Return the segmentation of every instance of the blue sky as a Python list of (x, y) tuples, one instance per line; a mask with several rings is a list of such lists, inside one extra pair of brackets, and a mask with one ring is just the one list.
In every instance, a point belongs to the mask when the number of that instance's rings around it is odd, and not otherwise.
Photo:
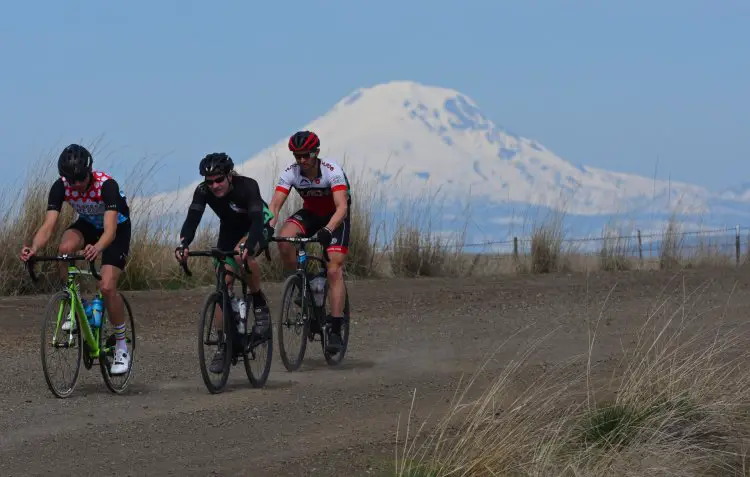
[(744, 182), (750, 170), (750, 1), (709, 1), (456, 1), (430, 0), (361, 2), (343, 1), (202, 1), (174, 0), (114, 2), (51, 0), (8, 3), (0, 16), (0, 136), (3, 148), (1, 185), (6, 187), (26, 171), (27, 164), (74, 141), (90, 142), (104, 134), (101, 147), (115, 174), (147, 154), (161, 162), (159, 189), (168, 189), (195, 180), (198, 160), (206, 153), (222, 149), (242, 161), (314, 119), (356, 88), (400, 78), (457, 89), (472, 98), (499, 126), (536, 140), (571, 162), (652, 176), (659, 156), (659, 177), (695, 182), (717, 190)]

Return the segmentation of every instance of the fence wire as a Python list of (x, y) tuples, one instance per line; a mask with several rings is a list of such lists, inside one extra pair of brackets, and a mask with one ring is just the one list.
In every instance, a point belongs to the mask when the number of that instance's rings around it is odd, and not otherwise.
[[(550, 231), (545, 239), (559, 245), (563, 252), (586, 254), (607, 254), (645, 259), (659, 257), (666, 253), (678, 254), (682, 256), (714, 255), (733, 256), (739, 262), (741, 256), (748, 253), (748, 237), (742, 240), (743, 232), (750, 232), (750, 227), (738, 225), (734, 227), (681, 231), (668, 229), (662, 232), (637, 233), (629, 235), (609, 235), (561, 238), (559, 231)], [(531, 249), (535, 239), (529, 236), (521, 238), (517, 236), (503, 240), (492, 240), (455, 245), (471, 253), (490, 253), (523, 255), (531, 253)]]

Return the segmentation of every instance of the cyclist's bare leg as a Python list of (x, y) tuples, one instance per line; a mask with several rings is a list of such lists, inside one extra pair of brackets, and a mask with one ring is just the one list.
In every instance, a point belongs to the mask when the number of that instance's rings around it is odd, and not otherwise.
[(346, 257), (345, 253), (329, 251), (328, 254), (330, 259), (327, 265), (327, 279), (329, 283), (329, 295), (331, 310), (332, 317), (343, 317), (345, 302), (345, 288), (343, 272), (343, 267)]
[(343, 273), (343, 265), (346, 255), (341, 252), (328, 249), (329, 261), (327, 264), (327, 275), (331, 313), (330, 312), (331, 325), (327, 351), (334, 353), (338, 352), (343, 345), (341, 333), (344, 320), (345, 288)]
[[(71, 255), (81, 251), (84, 247), (84, 238), (81, 232), (75, 229), (68, 229), (63, 234), (59, 245), (58, 246), (58, 253)], [(69, 263), (61, 261), (62, 262), (58, 262), (60, 277), (65, 284), (67, 280), (67, 272)]]
[(99, 283), (99, 288), (103, 297), (110, 323), (114, 326), (120, 326), (125, 323), (124, 306), (122, 299), (118, 293), (117, 284), (122, 271), (114, 265), (106, 264), (102, 266), (100, 271), (101, 279)]
[(116, 266), (108, 264), (103, 264), (100, 270), (101, 279), (99, 282), (99, 288), (102, 294), (110, 323), (112, 324), (115, 338), (116, 348), (114, 360), (110, 368), (110, 373), (114, 375), (125, 374), (129, 368), (130, 358), (127, 348), (126, 335), (126, 327), (123, 301), (117, 290), (117, 283), (122, 271)]
[[(290, 271), (296, 269), (296, 248), (293, 244), (285, 242), (278, 242), (279, 251), (285, 271)], [(304, 233), (300, 226), (292, 222), (286, 222), (283, 226), (279, 234), (280, 237), (294, 237), (299, 233)]]
[[(270, 312), (264, 296), (261, 292), (261, 271), (259, 263), (248, 251), (248, 255), (245, 261), (250, 271), (250, 276), (246, 278), (248, 285), (248, 291), (252, 298), (253, 312), (255, 318), (254, 335), (264, 335), (268, 328), (270, 323)], [(235, 250), (239, 251), (241, 244), (245, 243), (247, 237), (243, 237), (241, 241), (236, 246)], [(251, 303), (247, 303), (248, 308)]]
[[(248, 288), (250, 293), (257, 293), (260, 289), (261, 282), (260, 271), (260, 266), (255, 258), (248, 253), (248, 257), (245, 261), (250, 269), (251, 274), (248, 278)], [(235, 251), (239, 252), (241, 243), (242, 245), (247, 239), (245, 235), (235, 247)], [(238, 262), (241, 262), (241, 256), (238, 256)]]

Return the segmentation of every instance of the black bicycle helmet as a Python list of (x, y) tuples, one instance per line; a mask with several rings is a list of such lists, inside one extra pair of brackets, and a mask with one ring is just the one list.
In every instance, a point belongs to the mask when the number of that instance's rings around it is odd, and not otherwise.
[(202, 176), (222, 174), (228, 174), (234, 167), (233, 160), (227, 154), (222, 152), (223, 153), (211, 153), (205, 156), (201, 161), (199, 167), (199, 171)]
[(290, 151), (294, 153), (302, 153), (314, 151), (320, 149), (320, 139), (314, 132), (308, 131), (298, 131), (290, 137), (288, 145)]
[(61, 153), (58, 160), (58, 171), (60, 176), (73, 180), (84, 180), (92, 170), (93, 159), (89, 151), (83, 146), (76, 144), (71, 144), (64, 149)]

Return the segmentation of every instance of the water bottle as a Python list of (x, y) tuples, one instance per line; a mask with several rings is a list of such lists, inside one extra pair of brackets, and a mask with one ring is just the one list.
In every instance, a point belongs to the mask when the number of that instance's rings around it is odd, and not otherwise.
[(247, 308), (245, 300), (241, 298), (237, 298), (237, 306), (239, 314), (239, 321), (238, 330), (241, 334), (246, 332), (246, 312)]
[(246, 312), (247, 308), (245, 300), (241, 298), (240, 298), (238, 299), (237, 299), (240, 318), (243, 322), (246, 320)]
[(298, 254), (298, 263), (300, 264), (304, 264), (306, 261), (306, 252), (304, 249), (300, 248)]
[(243, 300), (239, 300), (235, 297), (232, 297), (231, 302), (231, 306), (234, 312), (237, 319), (237, 329), (238, 333), (242, 334), (246, 333), (245, 332), (244, 308), (245, 308)]
[(90, 320), (90, 325), (98, 329), (101, 325), (103, 310), (103, 301), (101, 297), (97, 295), (93, 300), (91, 305), (92, 317)]
[(310, 287), (313, 294), (314, 300), (317, 307), (323, 306), (324, 294), (325, 290), (326, 278), (326, 272), (324, 269), (320, 274), (310, 281)]
[(93, 312), (92, 305), (88, 302), (86, 298), (82, 298), (81, 300), (85, 315), (91, 327), (92, 325), (93, 327)]

